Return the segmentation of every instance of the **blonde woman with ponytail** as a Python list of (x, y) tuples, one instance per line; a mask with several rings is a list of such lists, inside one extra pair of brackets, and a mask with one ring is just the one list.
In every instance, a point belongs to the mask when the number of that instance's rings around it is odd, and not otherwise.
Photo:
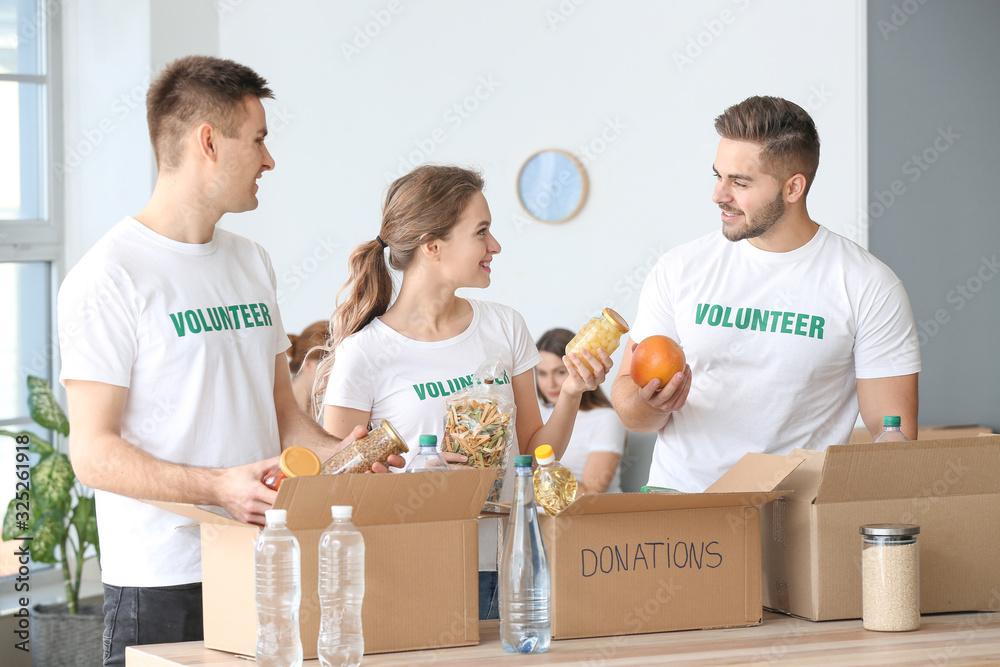
[[(349, 258), (350, 278), (340, 292), (347, 295), (332, 316), (328, 350), (317, 370), (314, 405), (322, 398), (324, 428), (342, 438), (357, 426), (388, 419), (408, 443), (416, 443), (420, 434), (443, 436), (444, 402), (487, 358), (500, 357), (509, 376), (517, 409), (515, 431), (518, 451), (526, 455), (542, 444), (550, 444), (558, 455), (567, 447), (583, 393), (599, 386), (612, 366), (606, 353), (598, 359), (584, 352), (596, 373), (575, 356), (567, 361), (568, 375), (548, 423), (543, 423), (535, 395), (533, 368), (541, 359), (522, 316), (509, 306), (457, 296), (459, 288), (485, 288), (490, 285), (492, 261), (502, 248), (491, 232), (491, 217), (479, 173), (452, 166), (422, 166), (393, 182), (387, 190), (380, 230), (374, 239), (357, 247)], [(389, 266), (403, 274), (395, 301)], [(462, 462), (464, 456), (448, 454), (449, 460)]]

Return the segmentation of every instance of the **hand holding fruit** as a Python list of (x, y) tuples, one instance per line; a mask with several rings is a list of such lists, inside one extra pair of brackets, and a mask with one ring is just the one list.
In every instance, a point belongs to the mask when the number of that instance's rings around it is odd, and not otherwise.
[(690, 389), (692, 375), (682, 348), (668, 336), (657, 335), (645, 338), (633, 349), (629, 375), (640, 388), (639, 395), (648, 405), (662, 411), (673, 411), (683, 407)]

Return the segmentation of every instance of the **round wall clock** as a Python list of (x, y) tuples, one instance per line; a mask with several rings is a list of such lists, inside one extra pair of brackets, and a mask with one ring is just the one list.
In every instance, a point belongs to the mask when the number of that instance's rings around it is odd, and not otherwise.
[(522, 205), (529, 215), (540, 221), (554, 223), (564, 222), (577, 214), (583, 206), (588, 192), (588, 184), (585, 170), (582, 165), (573, 155), (559, 149), (548, 149), (537, 152), (526, 160), (519, 172), (517, 183), (518, 196)]

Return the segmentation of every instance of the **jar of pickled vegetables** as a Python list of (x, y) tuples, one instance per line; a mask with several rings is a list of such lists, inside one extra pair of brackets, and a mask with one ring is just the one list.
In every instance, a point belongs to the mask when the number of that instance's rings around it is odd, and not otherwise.
[(320, 473), (321, 462), (316, 454), (308, 448), (300, 446), (290, 446), (282, 452), (278, 465), (271, 467), (261, 478), (262, 483), (276, 491), (284, 479), (290, 477), (316, 475)]
[[(629, 331), (629, 327), (625, 320), (616, 312), (608, 307), (602, 311), (602, 316), (593, 318), (588, 321), (567, 345), (565, 350), (567, 355), (581, 352), (586, 349), (599, 360), (597, 349), (602, 348), (610, 355), (618, 348), (621, 336)], [(581, 358), (585, 365), (593, 370), (585, 359)]]

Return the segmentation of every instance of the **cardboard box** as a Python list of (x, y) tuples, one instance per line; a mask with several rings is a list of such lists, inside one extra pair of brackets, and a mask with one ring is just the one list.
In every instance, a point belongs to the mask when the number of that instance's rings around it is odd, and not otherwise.
[[(927, 440), (946, 439), (993, 434), (992, 428), (979, 425), (934, 425), (932, 426), (918, 426), (918, 440)], [(874, 440), (866, 428), (856, 427), (852, 433), (848, 444), (870, 443)]]
[(757, 625), (762, 617), (759, 506), (783, 494), (772, 489), (803, 460), (799, 457), (766, 457), (749, 453), (703, 494), (666, 494), (658, 493), (598, 494), (581, 496), (556, 518), (542, 513), (540, 521), (551, 570), (552, 590), (552, 637), (558, 639), (633, 634), (676, 630)]
[(781, 483), (792, 492), (762, 509), (762, 536), (765, 607), (813, 620), (860, 618), (862, 612), (861, 551), (860, 525), (875, 523), (909, 523), (919, 525), (920, 609), (922, 613), (1000, 610), (1000, 484), (1000, 435), (940, 440), (830, 446), (825, 452), (793, 451), (807, 459)]
[[(317, 592), (318, 545), (321, 534), (331, 521), (330, 505), (353, 505), (353, 522), (365, 537), (365, 593), (362, 616), (366, 654), (478, 644), (478, 532), (476, 519), (497, 475), (495, 470), (462, 470), (425, 474), (343, 475), (290, 478), (282, 483), (274, 507), (288, 510), (288, 525), (298, 539), (302, 553), (302, 599), (300, 609), (300, 629), (305, 659), (315, 658), (320, 616)], [(255, 653), (257, 624), (254, 594), (254, 545), (260, 529), (195, 506), (169, 503), (152, 503), (201, 523), (205, 645), (210, 648), (251, 656)]]

